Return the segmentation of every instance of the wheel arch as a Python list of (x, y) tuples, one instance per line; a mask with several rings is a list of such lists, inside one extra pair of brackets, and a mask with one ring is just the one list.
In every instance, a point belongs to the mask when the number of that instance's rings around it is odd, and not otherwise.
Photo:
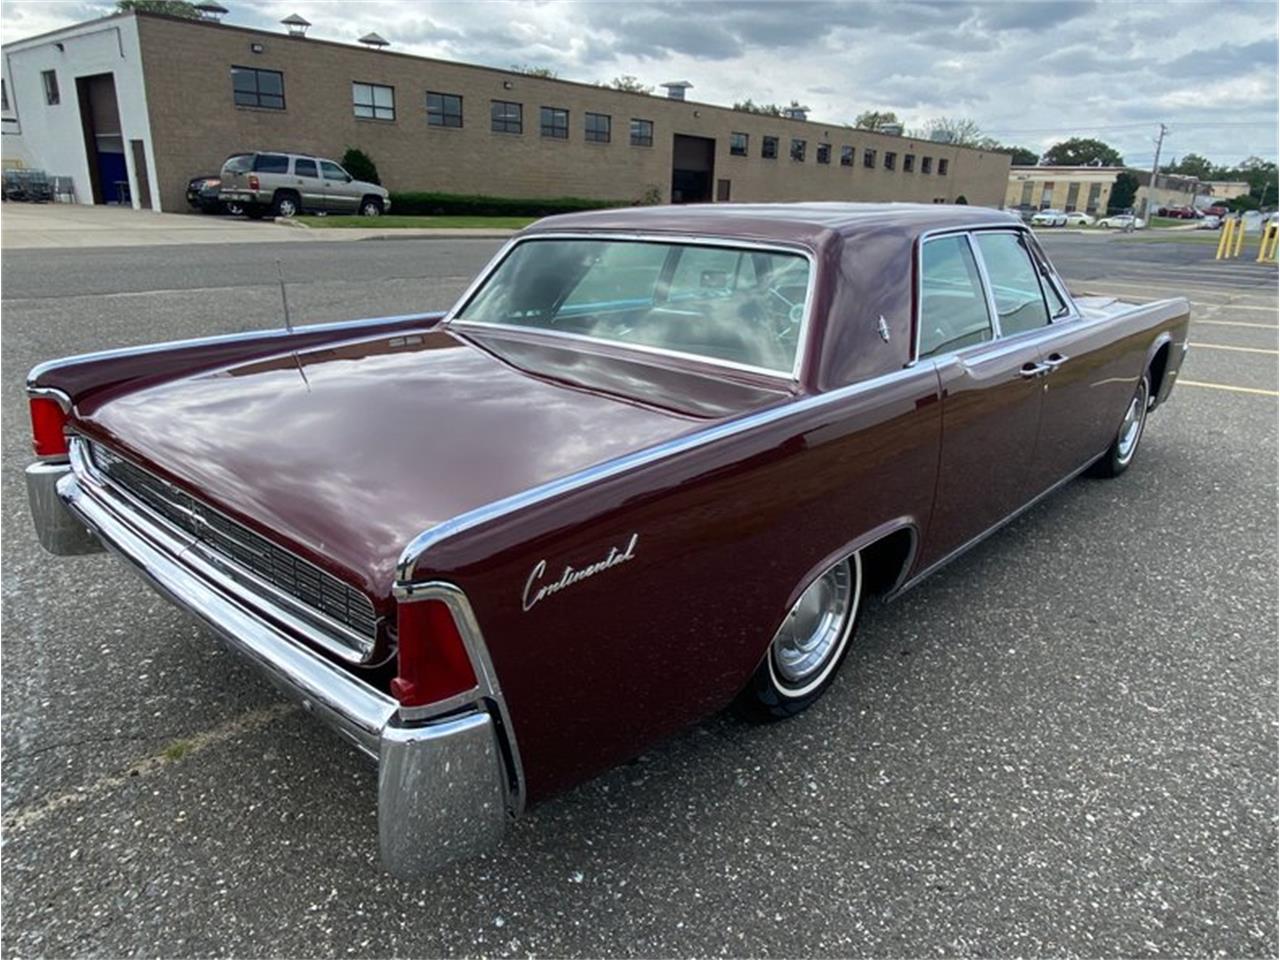
[(833, 565), (857, 552), (862, 552), (864, 590), (873, 594), (884, 595), (890, 594), (902, 585), (915, 559), (919, 545), (919, 528), (913, 517), (903, 516), (883, 523), (846, 542), (827, 554), (808, 570), (788, 596), (783, 614), (792, 607), (807, 588)]
[(1172, 337), (1166, 330), (1149, 346), (1143, 372), (1150, 372), (1149, 397), (1149, 408), (1154, 408), (1159, 402), (1164, 389), (1172, 345)]

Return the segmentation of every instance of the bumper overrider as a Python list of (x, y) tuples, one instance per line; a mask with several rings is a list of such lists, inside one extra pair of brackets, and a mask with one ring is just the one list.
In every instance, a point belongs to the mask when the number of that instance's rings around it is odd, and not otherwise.
[(72, 440), (70, 462), (37, 462), (27, 468), (29, 501), (38, 538), (47, 551), (59, 555), (78, 555), (106, 549), (120, 556), (156, 590), (202, 622), (300, 704), (377, 763), (379, 843), (384, 868), (399, 876), (419, 875), (493, 848), (500, 842), (510, 818), (519, 813), (523, 798), (519, 766), (503, 701), (465, 596), (448, 584), (416, 584), (397, 591), (402, 599), (439, 599), (450, 605), (466, 637), (480, 682), (475, 691), (431, 708), (403, 708), (395, 699), (297, 641), (238, 593), (230, 581), (187, 551), (190, 542), (107, 483), (91, 468), (84, 443)]

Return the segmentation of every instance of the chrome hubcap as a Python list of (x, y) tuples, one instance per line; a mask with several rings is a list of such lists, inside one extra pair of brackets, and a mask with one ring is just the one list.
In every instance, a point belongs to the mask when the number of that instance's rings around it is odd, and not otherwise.
[(772, 666), (779, 685), (798, 695), (820, 683), (837, 655), (847, 635), (852, 613), (856, 608), (860, 586), (860, 559), (856, 556), (837, 564), (808, 587), (793, 607), (774, 638), (771, 650)]
[(290, 200), (282, 200), (279, 206), (281, 216), (290, 217), (296, 213), (296, 205)]
[(1147, 410), (1148, 387), (1145, 379), (1139, 383), (1138, 390), (1132, 399), (1120, 428), (1117, 447), (1119, 460), (1122, 464), (1126, 463), (1132, 458), (1140, 438)]

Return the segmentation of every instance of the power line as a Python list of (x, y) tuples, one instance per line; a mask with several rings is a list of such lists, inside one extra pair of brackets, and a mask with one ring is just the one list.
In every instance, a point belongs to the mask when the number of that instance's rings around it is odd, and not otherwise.
[[(1100, 125), (1094, 126), (1075, 124), (1063, 124), (1049, 128), (1003, 128), (983, 129), (986, 134), (1012, 134), (1057, 133), (1066, 129), (1080, 131), (1095, 132), (1111, 130), (1124, 130), (1151, 126), (1151, 120), (1133, 123)], [(1274, 124), (1266, 121), (1190, 121), (1176, 120), (1176, 126), (1182, 128), (1222, 126), (1266, 127), (1274, 130)]]

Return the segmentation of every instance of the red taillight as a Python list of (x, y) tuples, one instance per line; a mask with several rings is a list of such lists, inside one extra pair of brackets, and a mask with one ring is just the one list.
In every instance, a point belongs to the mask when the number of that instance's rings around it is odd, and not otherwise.
[(398, 604), (398, 673), (391, 683), (391, 693), (404, 706), (418, 706), (440, 701), (474, 688), (477, 682), (461, 635), (448, 604), (439, 600), (424, 600)]
[(250, 190), (259, 190), (260, 186), (260, 181), (256, 174), (250, 174), (248, 177), (248, 185)]
[(68, 446), (65, 430), (67, 415), (58, 402), (48, 397), (30, 397), (30, 410), (34, 452), (41, 457), (64, 455), (68, 453)]

